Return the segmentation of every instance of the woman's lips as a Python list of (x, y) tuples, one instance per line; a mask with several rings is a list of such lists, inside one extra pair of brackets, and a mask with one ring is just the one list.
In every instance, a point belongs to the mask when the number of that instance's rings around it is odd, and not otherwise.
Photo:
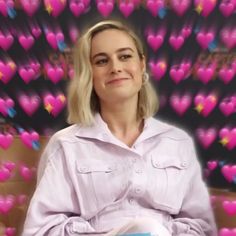
[(125, 80), (128, 80), (128, 78), (116, 78), (118, 79), (113, 79), (107, 82), (109, 83), (106, 84), (112, 84), (121, 82)]

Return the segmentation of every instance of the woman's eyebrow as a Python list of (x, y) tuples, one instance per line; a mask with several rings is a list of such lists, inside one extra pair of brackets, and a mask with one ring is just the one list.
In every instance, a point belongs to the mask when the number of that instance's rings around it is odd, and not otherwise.
[[(126, 48), (120, 48), (117, 50), (116, 51), (116, 52), (120, 52), (124, 51), (129, 50), (133, 52), (135, 51), (133, 49), (129, 47), (124, 47)], [(107, 56), (107, 54), (103, 52), (102, 52), (95, 54), (92, 58), (93, 61), (97, 56)]]

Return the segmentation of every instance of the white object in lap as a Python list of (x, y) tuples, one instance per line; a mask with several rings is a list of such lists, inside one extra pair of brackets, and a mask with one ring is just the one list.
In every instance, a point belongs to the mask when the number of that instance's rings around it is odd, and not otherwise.
[(154, 236), (171, 236), (170, 232), (161, 224), (155, 220), (150, 218), (138, 218), (132, 220), (128, 223), (124, 225), (119, 228), (113, 230), (105, 235), (106, 236), (115, 236), (124, 234), (141, 233), (149, 233)]

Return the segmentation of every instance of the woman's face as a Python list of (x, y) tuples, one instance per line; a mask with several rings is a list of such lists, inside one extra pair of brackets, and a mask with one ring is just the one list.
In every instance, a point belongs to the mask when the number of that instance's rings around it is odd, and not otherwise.
[(101, 102), (122, 102), (131, 99), (137, 99), (138, 93), (142, 85), (142, 75), (145, 70), (145, 58), (140, 59), (137, 49), (133, 40), (127, 33), (116, 29), (107, 29), (95, 35), (92, 40), (91, 45), (91, 61), (93, 76), (93, 83), (94, 89)]

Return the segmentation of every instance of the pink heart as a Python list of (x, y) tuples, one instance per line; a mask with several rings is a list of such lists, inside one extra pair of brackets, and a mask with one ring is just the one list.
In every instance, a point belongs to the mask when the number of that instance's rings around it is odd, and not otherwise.
[(221, 230), (220, 228), (219, 235), (220, 236), (236, 236), (236, 228), (231, 228), (233, 229), (227, 228), (222, 228)]
[(82, 2), (78, 2), (77, 0), (74, 0), (70, 1), (69, 7), (74, 16), (78, 17), (79, 16), (83, 13), (84, 13), (84, 12), (86, 8), (85, 4)]
[(234, 6), (233, 2), (230, 2), (222, 1), (219, 6), (219, 9), (222, 14), (226, 17), (229, 17), (233, 13), (235, 9), (235, 4)]
[(14, 41), (14, 39), (12, 35), (10, 34), (5, 35), (1, 34), (0, 35), (0, 47), (5, 51), (7, 51), (12, 45)]
[(183, 95), (182, 97), (174, 94), (170, 98), (170, 104), (172, 108), (176, 111), (178, 115), (182, 116), (187, 110), (191, 104), (192, 100), (191, 96), (189, 95)]
[(47, 11), (48, 11), (49, 15), (53, 15), (51, 16), (56, 17), (60, 15), (66, 6), (67, 1), (65, 0), (44, 0), (44, 4)]
[(163, 43), (164, 39), (162, 35), (158, 34), (160, 35), (151, 35), (153, 34), (147, 36), (147, 42), (149, 46), (154, 50), (152, 51), (155, 51), (160, 48)]
[(19, 168), (19, 172), (22, 177), (24, 180), (25, 181), (31, 181), (35, 176), (36, 168), (34, 167), (30, 168), (24, 165), (21, 165)]
[(56, 117), (62, 110), (65, 107), (66, 103), (66, 99), (64, 95), (62, 94), (56, 95), (58, 96), (54, 96), (51, 94), (49, 94), (44, 97), (44, 105), (45, 109), (53, 116)]
[(190, 36), (192, 32), (192, 27), (188, 26), (184, 27), (181, 29), (181, 34), (186, 38)]
[(31, 30), (32, 34), (35, 38), (39, 38), (42, 33), (41, 29), (37, 26), (32, 26)]
[(28, 66), (24, 66), (26, 67), (21, 66), (20, 68), (19, 66), (18, 72), (20, 76), (27, 85), (31, 80), (34, 80), (36, 76), (36, 74), (35, 70), (34, 70)]
[(151, 61), (149, 64), (151, 72), (155, 79), (159, 80), (165, 75), (167, 68), (166, 62), (162, 61), (159, 61), (155, 63)]
[(207, 117), (212, 111), (215, 107), (217, 103), (217, 98), (216, 96), (211, 94), (209, 95), (208, 95), (199, 94), (195, 96), (194, 101), (194, 102), (196, 106), (197, 111), (205, 117)]
[(14, 75), (16, 71), (16, 66), (14, 62), (13, 61), (9, 61), (5, 63), (1, 61), (0, 62), (0, 80), (5, 84), (6, 84), (11, 80)]
[(184, 37), (180, 35), (178, 36), (176, 36), (172, 35), (171, 37), (170, 35), (169, 42), (170, 44), (176, 51), (180, 49), (184, 43)]
[(230, 128), (222, 128), (220, 131), (219, 135), (222, 141), (223, 139), (225, 142), (224, 144), (228, 150), (233, 150), (231, 149), (235, 148), (236, 144), (236, 128), (228, 129)]
[(236, 108), (233, 102), (231, 101), (224, 101), (224, 100), (220, 103), (219, 108), (221, 111), (226, 117), (234, 113), (235, 112), (235, 108)]
[(191, 1), (189, 0), (171, 0), (171, 5), (172, 9), (176, 12), (178, 16), (183, 16), (190, 6), (191, 5)]
[(147, 8), (154, 17), (156, 17), (157, 16), (159, 11), (165, 7), (165, 5), (164, 0), (147, 0), (146, 5)]
[(236, 176), (236, 165), (224, 165), (221, 169), (221, 171), (226, 180), (231, 183)]
[(218, 161), (208, 161), (207, 164), (208, 169), (211, 171), (212, 171), (217, 167), (218, 163)]
[(23, 48), (27, 51), (32, 47), (35, 41), (32, 35), (26, 35), (28, 36), (24, 35), (20, 35), (18, 38), (19, 42)]
[(0, 132), (0, 147), (6, 150), (7, 149), (10, 147), (13, 141), (13, 136), (10, 134), (1, 134)]
[(12, 195), (8, 195), (4, 197), (5, 196), (0, 195), (0, 213), (5, 214), (9, 213), (10, 210), (14, 207), (15, 203), (15, 197)]
[(17, 163), (15, 163), (11, 161), (7, 161), (3, 163), (3, 167), (7, 168), (11, 173), (15, 168), (16, 164)]
[(14, 1), (10, 0), (0, 0), (0, 13), (5, 17), (9, 16), (8, 15), (8, 9), (11, 9), (9, 8), (13, 9), (14, 7)]
[(172, 80), (177, 84), (184, 79), (185, 75), (185, 73), (183, 69), (181, 68), (176, 68), (172, 67), (170, 70), (170, 73), (169, 73)]
[(40, 104), (40, 100), (39, 96), (35, 95), (30, 96), (24, 95), (20, 95), (18, 99), (18, 101), (21, 107), (28, 116), (32, 116), (37, 110), (38, 109)]
[(235, 47), (236, 43), (236, 32), (235, 30), (231, 30), (226, 28), (222, 30), (220, 34), (221, 39), (222, 41), (228, 49), (231, 49)]
[(20, 0), (20, 3), (23, 9), (27, 14), (27, 16), (28, 14), (31, 18), (39, 8), (40, 4), (40, 1), (38, 0)]
[(25, 204), (27, 202), (28, 198), (28, 196), (24, 194), (19, 194), (16, 199), (18, 204), (21, 205)]
[(0, 112), (3, 116), (7, 117), (5, 116), (9, 115), (10, 108), (11, 109), (13, 108), (15, 104), (13, 100), (10, 98), (8, 98), (4, 99), (0, 98)]
[(206, 17), (212, 12), (216, 5), (217, 0), (216, 2), (216, 0), (211, 1), (207, 0), (195, 0), (195, 4), (196, 8), (200, 6), (201, 8), (201, 14), (205, 17)]
[(0, 169), (0, 183), (3, 182), (4, 182), (10, 179), (11, 175), (11, 171), (5, 167), (3, 166), (1, 166)]
[(202, 66), (198, 68), (197, 71), (196, 75), (198, 79), (204, 83), (205, 84), (207, 84), (211, 79), (212, 81), (212, 79), (214, 75), (214, 70), (210, 67), (204, 67)]
[(228, 201), (226, 200), (222, 202), (222, 206), (224, 210), (227, 214), (231, 216), (236, 215), (236, 201)]
[(5, 228), (5, 235), (8, 236), (12, 236), (16, 235), (16, 228), (12, 227), (9, 227)]
[(199, 44), (203, 49), (207, 49), (209, 45), (214, 39), (214, 34), (210, 32), (205, 33), (200, 31), (201, 32), (197, 33), (197, 35), (196, 39)]
[(64, 72), (62, 68), (58, 66), (48, 66), (46, 69), (46, 74), (49, 79), (55, 84), (59, 82), (63, 77), (64, 76)]
[(39, 134), (36, 132), (34, 131), (30, 132), (24, 131), (20, 134), (20, 138), (21, 140), (27, 147), (32, 148), (33, 148), (33, 142), (38, 142), (39, 140)]
[(209, 148), (210, 144), (211, 146), (212, 144), (215, 140), (217, 136), (217, 132), (215, 128), (204, 129), (202, 128), (198, 128), (196, 131), (196, 135), (200, 143), (205, 149)]
[(234, 69), (230, 68), (228, 68), (224, 67), (220, 69), (219, 74), (218, 74), (220, 79), (226, 84), (227, 84), (234, 78), (235, 74), (235, 73)]
[(122, 2), (119, 4), (119, 8), (122, 14), (127, 18), (134, 10), (134, 3), (132, 2)]
[(56, 50), (58, 47), (58, 42), (62, 41), (60, 42), (64, 41), (64, 35), (61, 33), (57, 33), (49, 32), (47, 33), (46, 34), (46, 38), (49, 44), (52, 48)]
[(114, 7), (114, 3), (109, 1), (105, 2), (106, 1), (99, 1), (97, 4), (97, 8), (100, 13), (103, 17), (108, 17), (111, 13), (112, 12)]

